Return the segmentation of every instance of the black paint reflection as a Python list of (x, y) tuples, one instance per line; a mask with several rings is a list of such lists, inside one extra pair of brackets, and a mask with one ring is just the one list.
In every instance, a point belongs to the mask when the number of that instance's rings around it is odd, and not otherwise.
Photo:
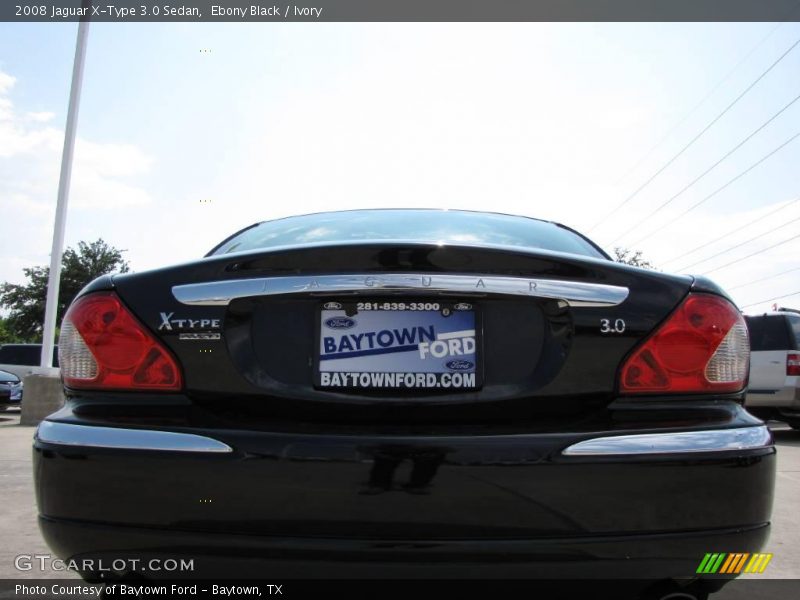
[[(363, 488), (359, 493), (363, 495), (373, 495), (391, 491), (397, 486), (408, 493), (422, 495), (429, 494), (432, 482), (450, 449), (439, 447), (419, 447), (397, 446), (383, 445), (385, 446), (361, 448), (364, 453), (372, 456), (373, 461), (368, 480)], [(410, 461), (412, 466), (411, 472), (407, 482), (396, 484), (394, 480), (397, 469), (405, 461)]]

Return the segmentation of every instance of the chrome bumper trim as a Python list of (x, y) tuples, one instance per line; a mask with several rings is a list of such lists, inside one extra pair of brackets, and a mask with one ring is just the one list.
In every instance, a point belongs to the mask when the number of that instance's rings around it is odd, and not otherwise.
[(304, 293), (340, 293), (390, 291), (412, 291), (478, 294), (497, 294), (523, 296), (562, 300), (573, 306), (614, 306), (623, 302), (629, 294), (629, 288), (604, 284), (490, 275), (397, 273), (362, 274), (268, 277), (178, 285), (172, 288), (173, 295), (180, 302), (188, 305), (223, 306), (238, 298), (256, 296)]
[(576, 443), (563, 450), (562, 454), (569, 456), (640, 455), (710, 452), (755, 449), (770, 446), (773, 442), (771, 433), (766, 426), (755, 426), (742, 428), (648, 434), (625, 435), (596, 438)]
[(35, 439), (46, 443), (60, 445), (118, 449), (207, 453), (228, 453), (233, 451), (231, 447), (217, 440), (198, 435), (166, 431), (130, 429), (80, 425), (47, 421), (42, 421), (36, 431)]

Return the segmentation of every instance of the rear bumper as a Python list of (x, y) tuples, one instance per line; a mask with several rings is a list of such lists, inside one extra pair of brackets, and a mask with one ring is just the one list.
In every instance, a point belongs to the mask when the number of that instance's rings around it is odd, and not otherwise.
[(263, 575), (263, 560), (298, 567), (297, 576), (369, 576), (366, 572), (400, 576), (407, 569), (432, 577), (489, 575), (531, 577), (692, 577), (706, 552), (751, 552), (759, 550), (768, 536), (774, 482), (775, 450), (768, 432), (762, 425), (605, 433), (564, 433), (466, 436), (331, 435), (192, 428), (133, 429), (80, 422), (43, 423), (34, 445), (35, 481), (42, 531), (51, 547), (60, 557), (165, 555), (178, 554), (195, 557), (204, 570), (226, 565), (222, 574), (252, 567), (248, 575)]
[[(302, 538), (162, 530), (68, 521), (39, 517), (39, 525), (45, 539), (56, 554), (95, 567), (94, 575), (113, 577), (123, 564), (147, 578), (190, 579), (213, 579), (396, 578), (483, 578), (588, 579), (597, 580), (618, 579), (652, 581), (667, 578), (689, 580), (697, 577), (695, 571), (709, 548), (734, 548), (743, 552), (756, 552), (767, 542), (770, 525), (746, 528), (675, 533), (506, 540), (413, 540), (330, 538)], [(190, 566), (168, 570), (170, 560), (186, 565), (191, 560)]]

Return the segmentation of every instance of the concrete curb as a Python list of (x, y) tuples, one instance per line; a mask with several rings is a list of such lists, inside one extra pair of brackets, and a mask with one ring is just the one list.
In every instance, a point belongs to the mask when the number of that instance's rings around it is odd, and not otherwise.
[(48, 375), (32, 374), (24, 377), (24, 389), (21, 410), (21, 416), (20, 425), (38, 425), (45, 417), (61, 408), (65, 401), (62, 384), (60, 377), (55, 375)]

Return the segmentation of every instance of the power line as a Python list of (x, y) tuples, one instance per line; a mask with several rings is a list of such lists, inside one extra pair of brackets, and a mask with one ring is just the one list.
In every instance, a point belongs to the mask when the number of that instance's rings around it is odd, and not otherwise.
[(795, 267), (766, 277), (765, 277), (750, 281), (745, 283), (730, 287), (725, 287), (728, 291), (748, 286), (749, 285), (772, 279), (785, 274), (799, 270), (800, 270), (800, 267)]
[(785, 209), (797, 203), (800, 199), (799, 197), (797, 199), (789, 201), (776, 209), (760, 217), (722, 235), (714, 239), (672, 258), (665, 261), (661, 261), (661, 266), (668, 264), (693, 253), (708, 246), (712, 245), (719, 241), (753, 225), (767, 218), (772, 215)]
[(612, 241), (612, 244), (623, 238), (657, 213), (671, 203), (694, 185), (705, 176), (761, 131), (774, 120), (800, 99), (800, 93), (782, 108), (748, 135), (707, 169), (686, 185), (679, 191), (629, 228), (629, 229)]
[(692, 139), (649, 178), (615, 208), (588, 230), (590, 232), (606, 221), (621, 208), (636, 196), (643, 189), (665, 170), (680, 156), (699, 139), (721, 118), (750, 91), (778, 64), (800, 43), (800, 37), (794, 43), (765, 70), (746, 88), (721, 112)]
[(774, 232), (787, 226), (795, 222), (800, 221), (800, 217), (798, 217), (789, 221), (778, 227), (758, 235), (745, 241), (735, 245), (708, 257), (690, 264), (676, 270), (682, 271), (703, 263), (733, 250), (765, 236), (773, 234)]
[(782, 299), (800, 294), (800, 290), (796, 292), (768, 299), (742, 306), (742, 309), (764, 303)]
[(719, 193), (761, 164), (800, 136), (800, 131), (774, 149), (721, 186), (687, 209), (662, 225), (631, 244), (633, 247), (653, 235), (659, 230), (663, 230)]
[(732, 76), (738, 69), (785, 23), (778, 23), (754, 46), (750, 50), (743, 58), (739, 60), (733, 68), (711, 88), (705, 96), (665, 133), (645, 154), (640, 157), (634, 165), (630, 168), (617, 180), (617, 185), (624, 180), (632, 173), (659, 147), (692, 115)]
[(739, 258), (729, 262), (710, 270), (703, 273), (703, 275), (707, 275), (714, 272), (722, 269), (734, 264), (745, 260), (752, 257), (760, 254), (769, 250), (787, 243), (795, 239), (800, 238), (800, 233), (794, 236), (783, 241), (746, 256)]

